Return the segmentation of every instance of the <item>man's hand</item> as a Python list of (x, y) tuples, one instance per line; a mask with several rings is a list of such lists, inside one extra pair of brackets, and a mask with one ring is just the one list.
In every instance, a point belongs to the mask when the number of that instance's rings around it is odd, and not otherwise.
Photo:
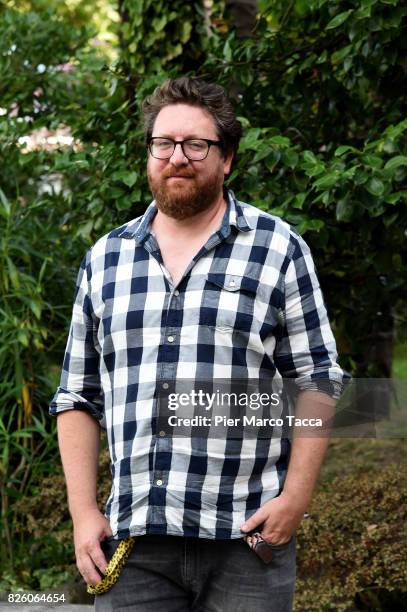
[(76, 559), (76, 563), (79, 570), (86, 583), (92, 586), (101, 581), (101, 577), (96, 568), (103, 574), (107, 566), (107, 561), (100, 546), (100, 542), (113, 534), (108, 521), (102, 513), (97, 509), (95, 510), (84, 512), (81, 517), (74, 519), (74, 539)]
[(335, 408), (335, 400), (324, 393), (317, 391), (302, 391), (297, 399), (295, 415), (300, 418), (322, 418), (324, 426), (323, 437), (317, 437), (318, 432), (314, 432), (311, 436), (303, 434), (301, 428), (295, 428), (294, 432), (288, 469), (282, 493), (275, 498), (267, 502), (250, 517), (240, 529), (244, 532), (249, 532), (262, 524), (261, 536), (270, 544), (280, 545), (288, 542), (300, 523), (306, 510), (309, 506), (317, 478), (329, 441), (329, 424), (334, 416)]
[(267, 502), (250, 517), (241, 528), (242, 531), (247, 532), (252, 530), (261, 525), (262, 527), (260, 534), (268, 544), (279, 545), (288, 542), (299, 525), (303, 517), (305, 509), (302, 505), (297, 505), (293, 499), (287, 497), (284, 492), (275, 498)]

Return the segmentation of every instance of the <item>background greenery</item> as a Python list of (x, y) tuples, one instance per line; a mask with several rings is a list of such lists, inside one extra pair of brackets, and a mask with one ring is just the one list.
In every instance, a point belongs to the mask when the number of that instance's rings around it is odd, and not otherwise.
[[(72, 571), (72, 545), (56, 442), (55, 422), (47, 416), (47, 405), (57, 386), (70, 316), (74, 279), (85, 249), (102, 234), (143, 212), (151, 198), (145, 178), (145, 157), (139, 111), (140, 100), (166, 77), (189, 73), (224, 84), (233, 98), (245, 130), (235, 171), (228, 181), (240, 198), (287, 219), (302, 233), (312, 249), (344, 366), (356, 376), (406, 376), (406, 223), (407, 123), (402, 93), (406, 88), (406, 6), (397, 0), (259, 0), (254, 36), (240, 38), (221, 1), (150, 0), (24, 1), (0, 1), (0, 496), (1, 588), (48, 588), (66, 580)], [(350, 451), (344, 440), (331, 446), (332, 469), (322, 481), (330, 484), (337, 466), (359, 457), (360, 486), (353, 474), (321, 491), (324, 509), (302, 531), (306, 543), (318, 542), (313, 564), (307, 556), (300, 558), (300, 569), (311, 588), (301, 590), (298, 610), (353, 609), (355, 595), (361, 610), (371, 596), (373, 609), (386, 609), (388, 593), (401, 588), (406, 558), (384, 528), (369, 530), (378, 537), (373, 544), (363, 536), (366, 525), (378, 524), (385, 515), (389, 532), (403, 534), (405, 521), (397, 509), (403, 500), (395, 496), (402, 478), (400, 441), (357, 441)], [(339, 539), (335, 495), (344, 504), (355, 495), (362, 510), (352, 512), (353, 528), (347, 527), (353, 554), (345, 558), (337, 552), (335, 537)], [(312, 580), (319, 580), (321, 600), (316, 600)], [(360, 571), (354, 579), (349, 563), (353, 559)], [(393, 472), (382, 472), (383, 463), (393, 464)], [(381, 507), (377, 491), (388, 491)], [(100, 473), (108, 471), (105, 457)], [(377, 572), (366, 569), (379, 562)]]

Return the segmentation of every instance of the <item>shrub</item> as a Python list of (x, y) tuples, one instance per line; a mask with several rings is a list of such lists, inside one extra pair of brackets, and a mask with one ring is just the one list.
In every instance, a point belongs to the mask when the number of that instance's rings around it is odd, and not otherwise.
[(298, 578), (296, 590), (295, 610), (299, 612), (334, 610), (338, 612), (347, 612), (358, 608), (378, 612), (389, 610), (391, 600), (395, 605), (391, 608), (401, 610), (407, 596), (405, 578), (407, 571), (406, 541), (407, 537), (407, 466), (391, 464), (379, 470), (379, 466), (369, 470), (361, 471), (335, 478), (327, 489), (316, 494), (310, 510), (310, 517), (303, 521), (298, 532)]

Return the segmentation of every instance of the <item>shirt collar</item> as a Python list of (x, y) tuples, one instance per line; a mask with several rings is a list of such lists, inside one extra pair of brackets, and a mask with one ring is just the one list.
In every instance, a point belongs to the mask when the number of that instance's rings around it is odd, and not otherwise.
[(243, 205), (237, 200), (233, 190), (227, 190), (228, 202), (228, 207), (224, 219), (229, 226), (232, 225), (236, 227), (239, 231), (246, 232), (250, 231), (255, 228), (251, 226), (249, 221), (245, 215)]
[(140, 244), (145, 240), (150, 233), (150, 225), (153, 219), (157, 212), (157, 208), (154, 199), (148, 207), (143, 215), (139, 218), (135, 220), (129, 222), (123, 231), (118, 236), (122, 238), (135, 239), (136, 242)]
[[(244, 210), (240, 202), (237, 200), (233, 191), (229, 189), (227, 192), (227, 206), (220, 231), (225, 234), (231, 225), (235, 226), (239, 231), (246, 232), (250, 231), (254, 229), (250, 224), (244, 213)], [(122, 238), (131, 238), (141, 245), (150, 234), (150, 226), (153, 219), (157, 212), (157, 207), (154, 199), (148, 207), (143, 215), (139, 218), (129, 223), (119, 235)]]

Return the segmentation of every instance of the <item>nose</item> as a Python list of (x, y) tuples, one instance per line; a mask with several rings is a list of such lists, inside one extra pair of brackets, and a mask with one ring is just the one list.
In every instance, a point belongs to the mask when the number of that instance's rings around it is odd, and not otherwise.
[(180, 165), (184, 165), (188, 164), (189, 161), (187, 157), (185, 156), (180, 143), (179, 145), (179, 143), (175, 145), (174, 151), (169, 161), (175, 166)]

